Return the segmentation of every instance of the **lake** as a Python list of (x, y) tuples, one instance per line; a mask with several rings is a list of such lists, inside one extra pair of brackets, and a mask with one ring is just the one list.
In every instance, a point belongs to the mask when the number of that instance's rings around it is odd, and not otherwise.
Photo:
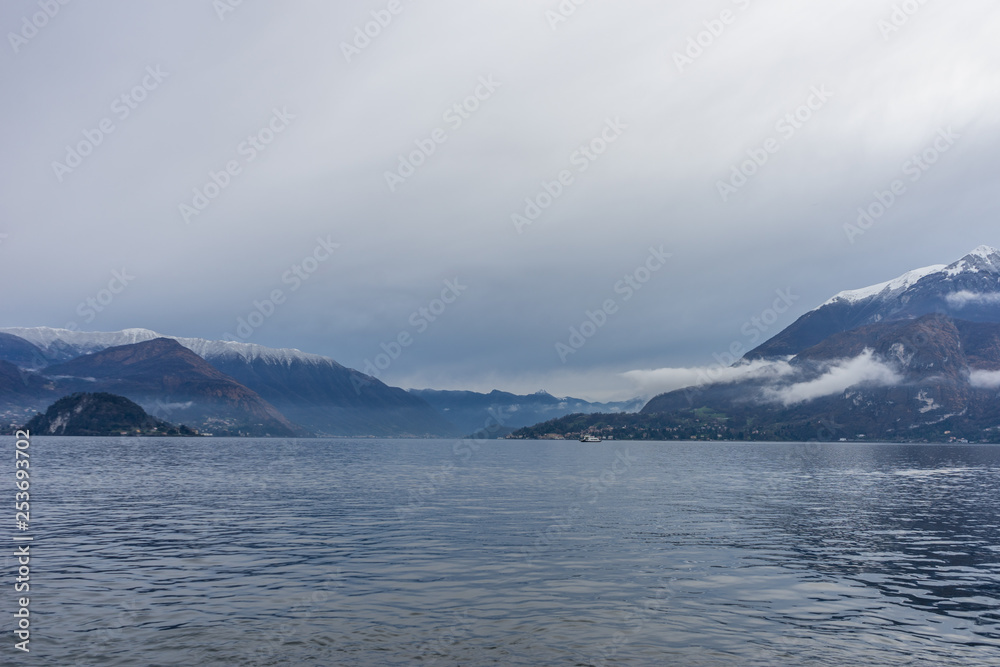
[[(1000, 447), (963, 445), (818, 444), (364, 440), (33, 438), (31, 444), (31, 663), (57, 665), (860, 665), (1000, 665)], [(4, 576), (11, 583), (16, 570), (11, 501)], [(13, 502), (14, 439), (6, 437), (8, 492)], [(0, 664), (23, 659), (9, 631)], [(13, 612), (17, 595), (5, 585), (5, 606)]]

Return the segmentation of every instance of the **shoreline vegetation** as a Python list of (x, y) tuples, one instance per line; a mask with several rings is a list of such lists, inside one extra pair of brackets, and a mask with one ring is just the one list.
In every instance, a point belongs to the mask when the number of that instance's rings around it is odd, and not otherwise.
[(660, 441), (800, 442), (881, 442), (904, 443), (975, 443), (1000, 444), (1000, 431), (970, 426), (936, 424), (912, 429), (905, 433), (879, 432), (863, 432), (826, 418), (772, 423), (756, 423), (753, 417), (734, 418), (708, 408), (699, 408), (667, 414), (575, 414), (516, 430), (506, 438), (533, 440), (575, 440), (584, 435), (595, 435), (605, 440)]

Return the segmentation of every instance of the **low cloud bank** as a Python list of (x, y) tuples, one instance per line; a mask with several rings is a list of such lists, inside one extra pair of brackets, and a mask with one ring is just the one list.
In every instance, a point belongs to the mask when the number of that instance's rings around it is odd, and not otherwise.
[(974, 388), (995, 389), (1000, 388), (1000, 371), (973, 370), (970, 374), (970, 383)]
[(994, 293), (978, 293), (965, 290), (947, 294), (946, 299), (949, 305), (955, 308), (960, 309), (970, 305), (1000, 305), (1000, 294)]
[[(855, 358), (836, 361), (826, 366), (818, 377), (798, 382), (794, 381), (806, 371), (786, 361), (757, 361), (730, 367), (721, 366), (685, 368), (668, 368), (632, 371), (622, 374), (648, 396), (691, 387), (705, 387), (711, 384), (728, 384), (749, 380), (765, 382), (762, 398), (765, 402), (782, 404), (786, 407), (842, 392), (852, 386), (860, 384), (895, 385), (903, 382), (903, 377), (890, 365), (876, 358), (872, 349), (867, 349)], [(1000, 387), (1000, 371), (992, 380)]]
[(860, 355), (852, 359), (842, 361), (828, 368), (824, 374), (815, 379), (778, 388), (769, 388), (765, 390), (765, 398), (773, 402), (779, 402), (787, 407), (825, 396), (842, 393), (850, 387), (858, 384), (895, 385), (903, 381), (903, 377), (887, 364), (875, 358), (872, 350), (867, 349)]
[(777, 379), (794, 373), (795, 369), (786, 361), (770, 361), (756, 360), (749, 363), (732, 366), (715, 365), (702, 367), (680, 368), (668, 368), (628, 371), (622, 375), (635, 384), (644, 395), (650, 396), (690, 387), (703, 387), (713, 384), (729, 384), (745, 380), (766, 378)]

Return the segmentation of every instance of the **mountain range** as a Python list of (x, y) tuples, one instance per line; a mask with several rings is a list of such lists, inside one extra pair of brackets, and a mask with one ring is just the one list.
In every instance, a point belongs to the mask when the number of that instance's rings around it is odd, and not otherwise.
[(247, 343), (166, 336), (142, 328), (114, 332), (83, 332), (40, 327), (0, 329), (0, 414), (11, 423), (22, 423), (58, 398), (77, 392), (108, 392), (129, 398), (157, 417), (219, 435), (306, 436), (459, 437), (491, 426), (497, 414), (503, 426), (489, 429), (490, 435), (503, 435), (515, 428), (574, 411), (641, 409), (641, 404), (594, 404), (577, 399), (558, 399), (543, 392), (527, 397), (504, 393), (409, 391), (392, 387), (328, 358), (291, 349), (275, 349)]
[(519, 395), (495, 390), (486, 394), (468, 391), (441, 391), (428, 389), (409, 391), (427, 402), (460, 428), (463, 433), (472, 434), (486, 432), (498, 437), (519, 428), (573, 413), (621, 413), (638, 412), (646, 402), (639, 399), (624, 402), (594, 403), (570, 397), (558, 398), (542, 390), (530, 395)]
[(106, 333), (44, 328), (8, 328), (0, 330), (0, 418), (19, 425), (57, 399), (71, 394), (105, 392), (127, 397), (156, 417), (218, 435), (303, 436), (457, 437), (471, 434), (494, 437), (514, 432), (513, 437), (570, 436), (586, 433), (626, 438), (839, 439), (932, 440), (1000, 440), (1000, 251), (983, 245), (956, 262), (917, 269), (883, 283), (836, 294), (728, 367), (716, 369), (710, 381), (657, 395), (650, 400), (600, 404), (538, 392), (524, 397), (508, 393), (399, 389), (319, 355), (246, 343), (165, 336), (143, 328)]
[(913, 270), (893, 280), (862, 289), (840, 292), (750, 352), (730, 368), (718, 369), (712, 381), (652, 397), (638, 415), (573, 415), (516, 432), (517, 437), (536, 437), (546, 434), (569, 436), (585, 433), (642, 438), (707, 438), (804, 440), (861, 439), (950, 441), (956, 438), (1000, 443), (1000, 250), (983, 245), (956, 262)]

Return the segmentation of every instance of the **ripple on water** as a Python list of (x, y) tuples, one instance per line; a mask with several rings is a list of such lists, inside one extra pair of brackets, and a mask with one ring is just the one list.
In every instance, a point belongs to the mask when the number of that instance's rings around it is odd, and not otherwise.
[[(36, 439), (32, 442), (33, 499), (38, 539), (33, 548), (33, 649), (51, 664), (123, 665), (666, 664), (703, 665), (1000, 665), (1000, 526), (1000, 448), (951, 446), (716, 444), (607, 442), (582, 448), (576, 443), (488, 442), (466, 461), (443, 441)], [(624, 450), (635, 460), (625, 471), (614, 460)]]

